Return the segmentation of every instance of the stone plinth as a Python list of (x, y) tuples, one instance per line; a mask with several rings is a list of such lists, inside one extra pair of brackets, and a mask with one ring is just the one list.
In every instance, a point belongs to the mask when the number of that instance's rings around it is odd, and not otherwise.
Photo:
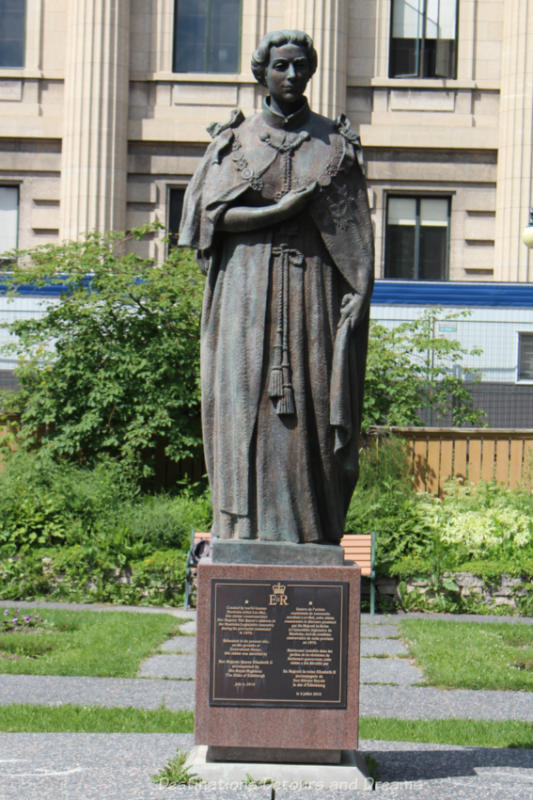
[[(263, 761), (273, 763), (293, 760), (320, 763), (342, 763), (341, 752), (356, 750), (358, 742), (360, 571), (357, 566), (322, 566), (203, 563), (199, 565), (198, 584), (195, 743), (209, 748), (218, 761)], [(269, 619), (280, 618), (268, 607), (270, 602), (288, 607), (282, 614), (295, 612), (297, 616), (274, 623), (287, 639), (287, 651), (273, 645), (276, 633), (269, 628)], [(260, 632), (240, 643), (250, 617), (246, 618), (249, 608), (263, 620), (253, 623)], [(216, 601), (221, 585), (223, 591), (241, 592), (237, 602)], [(268, 676), (287, 660), (292, 669), (280, 669), (279, 688)], [(262, 674), (262, 669), (267, 676), (265, 680), (258, 679), (261, 690), (241, 688), (255, 685), (253, 676)], [(227, 677), (230, 662), (235, 675), (241, 668), (244, 678)], [(332, 598), (331, 612), (322, 607), (324, 597)], [(247, 582), (254, 585), (250, 600), (245, 599)], [(303, 631), (306, 625), (313, 630), (306, 641)], [(310, 609), (314, 604), (317, 622), (313, 623)], [(301, 681), (304, 691), (295, 691), (296, 681)], [(223, 679), (215, 679), (215, 672), (222, 669)], [(316, 691), (311, 691), (315, 672), (317, 682)], [(235, 649), (232, 659), (228, 655), (233, 641)], [(314, 647), (318, 666), (312, 667)], [(300, 662), (299, 648), (306, 653)], [(251, 665), (246, 678), (246, 663)], [(243, 621), (239, 630), (239, 612)], [(256, 656), (253, 650), (265, 652)]]
[(275, 796), (281, 798), (285, 796), (284, 790), (288, 789), (292, 798), (294, 793), (295, 786), (307, 786), (310, 790), (319, 789), (324, 793), (319, 796), (328, 797), (327, 791), (330, 787), (343, 791), (343, 796), (351, 796), (344, 793), (374, 789), (374, 781), (369, 775), (364, 757), (356, 751), (343, 751), (339, 764), (307, 763), (239, 762), (210, 761), (206, 746), (195, 746), (189, 756), (187, 764), (193, 774), (199, 775), (204, 782), (234, 786), (251, 781), (272, 782), (275, 786)]
[(220, 562), (238, 564), (285, 564), (323, 566), (342, 565), (344, 560), (344, 549), (338, 544), (326, 544), (279, 542), (239, 539), (227, 539), (211, 538), (211, 559), (213, 563)]

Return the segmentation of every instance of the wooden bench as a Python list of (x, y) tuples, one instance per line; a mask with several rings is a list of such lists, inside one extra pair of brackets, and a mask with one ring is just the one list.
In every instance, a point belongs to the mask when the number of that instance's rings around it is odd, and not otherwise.
[(353, 561), (360, 567), (362, 576), (368, 577), (370, 582), (370, 612), (373, 616), (375, 612), (375, 566), (376, 544), (376, 532), (369, 534), (348, 534), (342, 537), (340, 544), (344, 549), (344, 555), (345, 561)]
[[(340, 544), (344, 549), (344, 555), (345, 561), (352, 561), (357, 563), (361, 570), (361, 575), (370, 578), (370, 614), (375, 614), (375, 566), (376, 532), (369, 534), (356, 535), (352, 534), (345, 535), (341, 540)], [(186, 583), (184, 607), (188, 610), (196, 585), (196, 574), (198, 563), (194, 556), (196, 546), (203, 540), (210, 542), (210, 532), (192, 531), (190, 546), (187, 557)]]

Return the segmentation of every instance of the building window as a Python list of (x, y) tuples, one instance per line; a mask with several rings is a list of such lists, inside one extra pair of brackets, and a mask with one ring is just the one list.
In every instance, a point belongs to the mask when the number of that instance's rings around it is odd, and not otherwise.
[(518, 332), (518, 381), (533, 381), (533, 333), (526, 333)]
[(393, 0), (390, 45), (390, 77), (451, 78), (456, 77), (457, 31), (457, 0)]
[(388, 200), (385, 251), (385, 278), (409, 280), (446, 280), (448, 265), (450, 198), (410, 197), (389, 196)]
[(223, 73), (235, 73), (240, 71), (240, 55), (242, 0), (176, 0), (175, 9), (174, 72)]
[(179, 232), (185, 189), (181, 188), (170, 188), (168, 198), (168, 219), (167, 226), (169, 237), (169, 244), (168, 242), (169, 251), (177, 246), (178, 240)]
[(25, 0), (0, 0), (0, 68), (18, 68), (24, 66), (25, 29), (26, 4)]
[(19, 198), (18, 187), (8, 186), (0, 186), (0, 262), (5, 261), (3, 257), (5, 253), (16, 248), (18, 241), (18, 214)]

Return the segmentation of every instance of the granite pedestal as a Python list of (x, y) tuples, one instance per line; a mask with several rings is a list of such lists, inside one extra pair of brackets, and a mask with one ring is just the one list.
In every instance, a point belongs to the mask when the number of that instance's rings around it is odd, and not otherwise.
[(341, 779), (360, 789), (371, 785), (357, 755), (358, 737), (360, 588), (360, 569), (355, 565), (333, 565), (201, 563), (198, 570), (195, 748), (189, 765), (205, 780), (224, 780), (224, 776), (255, 774), (279, 773), (279, 779), (310, 780), (310, 771), (321, 775), (320, 780), (336, 783)]

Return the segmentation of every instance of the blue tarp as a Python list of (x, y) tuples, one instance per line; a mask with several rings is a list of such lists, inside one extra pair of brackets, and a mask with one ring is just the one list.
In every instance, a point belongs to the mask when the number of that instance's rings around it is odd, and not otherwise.
[[(433, 282), (390, 280), (376, 280), (372, 300), (372, 304), (418, 305), (429, 306), (439, 305), (461, 307), (533, 307), (533, 283), (457, 282)], [(39, 297), (56, 297), (69, 289), (67, 285), (56, 284), (39, 287), (24, 285), (18, 287), (17, 295)], [(0, 294), (5, 294), (7, 289), (6, 285), (0, 283)]]
[(533, 283), (501, 283), (433, 282), (378, 280), (375, 285), (372, 300), (373, 304), (421, 305), (428, 306), (440, 305), (460, 307), (533, 307)]

